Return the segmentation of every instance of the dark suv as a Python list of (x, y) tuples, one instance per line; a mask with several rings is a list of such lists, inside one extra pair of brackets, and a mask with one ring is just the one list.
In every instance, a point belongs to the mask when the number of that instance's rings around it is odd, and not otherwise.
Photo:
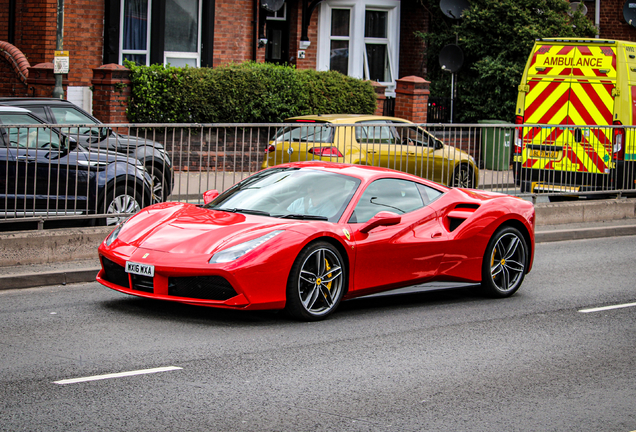
[(137, 159), (104, 150), (86, 149), (57, 130), (46, 126), (43, 121), (29, 111), (21, 108), (0, 106), (0, 218), (12, 218), (42, 216), (65, 216), (89, 214), (105, 214), (108, 218), (90, 219), (95, 222), (111, 225), (123, 220), (125, 216), (116, 216), (122, 213), (133, 213), (158, 200), (153, 197), (151, 178)]
[[(62, 132), (74, 138), (84, 147), (100, 149), (106, 149), (122, 153), (140, 160), (153, 180), (153, 191), (154, 195), (164, 200), (170, 195), (173, 184), (173, 177), (172, 164), (169, 157), (162, 144), (145, 138), (118, 134), (106, 127), (78, 128), (63, 129)], [(101, 122), (71, 102), (66, 100), (50, 98), (0, 98), (0, 105), (20, 107), (29, 110), (50, 124), (65, 125), (101, 124)]]

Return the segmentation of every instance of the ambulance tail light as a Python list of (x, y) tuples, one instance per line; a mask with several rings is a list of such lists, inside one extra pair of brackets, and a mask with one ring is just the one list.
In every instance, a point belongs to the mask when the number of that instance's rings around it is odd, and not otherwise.
[[(614, 139), (613, 140), (613, 150), (612, 152), (614, 160), (624, 160), (625, 152), (625, 128), (615, 128), (613, 134)], [(615, 121), (612, 123), (616, 126), (622, 125), (621, 121)]]
[[(522, 152), (523, 142), (522, 143), (523, 129), (524, 128), (518, 127), (515, 128), (514, 141), (514, 153), (519, 154), (523, 153)], [(515, 124), (523, 124), (524, 120), (523, 116), (516, 116), (515, 119)]]

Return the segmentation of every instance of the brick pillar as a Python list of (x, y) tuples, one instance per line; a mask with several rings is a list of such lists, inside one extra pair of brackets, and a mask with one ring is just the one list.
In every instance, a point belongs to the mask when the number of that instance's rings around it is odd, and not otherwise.
[(383, 115), (384, 111), (384, 107), (386, 99), (385, 93), (386, 87), (378, 82), (372, 80), (371, 83), (374, 88), (376, 95), (376, 109), (373, 115)]
[[(45, 63), (41, 63), (34, 66), (28, 67), (28, 73), (27, 82), (29, 95), (33, 97), (52, 97), (53, 91), (55, 84), (54, 66), (52, 62), (47, 62)], [(66, 73), (63, 78), (63, 83), (64, 94), (67, 94), (68, 79)]]
[[(131, 82), (129, 76), (130, 70), (118, 64), (107, 64), (98, 68), (94, 68), (92, 81), (93, 89), (93, 115), (104, 123), (108, 124), (129, 122), (126, 116), (126, 111), (131, 93)], [(123, 128), (120, 132), (126, 132)]]
[(396, 81), (396, 87), (395, 116), (409, 120), (415, 123), (426, 123), (427, 119), (427, 114), (428, 98), (430, 93), (429, 88), (430, 82), (420, 77), (414, 76), (407, 76)]

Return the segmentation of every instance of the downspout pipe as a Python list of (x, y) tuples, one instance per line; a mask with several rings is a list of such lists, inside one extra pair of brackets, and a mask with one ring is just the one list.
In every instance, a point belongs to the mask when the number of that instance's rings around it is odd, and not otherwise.
[(596, 0), (595, 5), (595, 25), (597, 29), (597, 38), (599, 37), (600, 29), (600, 0)]
[(252, 60), (255, 61), (257, 60), (258, 28), (258, 15), (260, 0), (254, 0), (253, 7), (253, 22), (252, 20), (253, 28), (252, 54)]
[(15, 22), (16, 0), (9, 0), (9, 7), (8, 30), (8, 42), (13, 45), (15, 45)]

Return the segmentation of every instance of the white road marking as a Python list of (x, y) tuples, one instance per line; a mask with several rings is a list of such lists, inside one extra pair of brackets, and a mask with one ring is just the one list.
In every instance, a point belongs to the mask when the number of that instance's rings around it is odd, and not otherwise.
[(114, 378), (124, 377), (147, 374), (177, 370), (183, 369), (181, 367), (167, 366), (168, 367), (163, 367), (139, 370), (108, 374), (77, 378), (67, 379), (52, 382), (61, 385), (83, 382), (93, 381)]
[(635, 307), (636, 303), (630, 303), (626, 304), (622, 304), (610, 306), (594, 308), (586, 309), (582, 309), (577, 312), (586, 313), (597, 312), (616, 309), (631, 307)]

